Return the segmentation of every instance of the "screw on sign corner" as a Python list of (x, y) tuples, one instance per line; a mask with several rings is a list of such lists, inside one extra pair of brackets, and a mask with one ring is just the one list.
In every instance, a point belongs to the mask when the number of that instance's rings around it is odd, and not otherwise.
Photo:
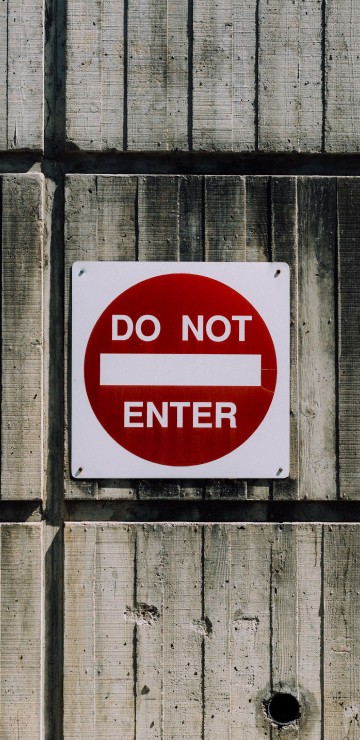
[(266, 704), (266, 712), (269, 719), (274, 723), (280, 727), (284, 727), (298, 721), (301, 716), (301, 709), (299, 701), (294, 695), (289, 693), (278, 692), (273, 694)]

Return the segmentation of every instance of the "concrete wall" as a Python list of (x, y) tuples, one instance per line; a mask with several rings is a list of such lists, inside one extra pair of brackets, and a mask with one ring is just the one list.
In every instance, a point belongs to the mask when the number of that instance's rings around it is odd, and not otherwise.
[[(355, 0), (248, 0), (244, 1), (67, 0), (6, 0), (0, 10), (0, 176), (2, 283), (2, 484), (0, 504), (0, 738), (67, 738), (254, 740), (283, 737), (311, 740), (360, 740), (359, 618), (360, 569), (357, 554), (360, 520), (360, 392), (359, 267), (360, 205), (358, 7)], [(70, 265), (79, 260), (287, 261), (291, 270), (291, 474), (287, 480), (132, 481), (120, 480), (77, 481), (69, 475), (70, 417)], [(280, 691), (280, 709), (270, 699)], [(293, 722), (279, 722), (293, 712)]]

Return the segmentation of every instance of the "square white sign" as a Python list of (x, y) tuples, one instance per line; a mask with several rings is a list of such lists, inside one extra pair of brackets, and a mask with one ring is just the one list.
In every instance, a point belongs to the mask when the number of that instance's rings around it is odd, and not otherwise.
[(282, 478), (289, 476), (289, 358), (290, 334), (289, 267), (283, 263), (107, 262), (75, 262), (72, 271), (72, 381), (71, 472), (76, 479), (155, 478)]

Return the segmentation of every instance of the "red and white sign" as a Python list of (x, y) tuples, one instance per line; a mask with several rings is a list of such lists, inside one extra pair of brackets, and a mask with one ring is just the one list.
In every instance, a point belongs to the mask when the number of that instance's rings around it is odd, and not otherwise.
[(78, 262), (73, 265), (73, 295), (72, 474), (78, 478), (139, 478), (144, 477), (209, 478), (218, 477), (254, 478), (286, 477), (289, 465), (289, 273), (287, 265), (270, 263), (142, 263)]

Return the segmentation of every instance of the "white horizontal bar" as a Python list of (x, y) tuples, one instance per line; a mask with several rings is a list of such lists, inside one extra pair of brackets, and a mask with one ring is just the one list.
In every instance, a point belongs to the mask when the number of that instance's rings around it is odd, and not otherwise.
[(256, 386), (261, 386), (261, 355), (239, 354), (109, 354), (100, 354), (100, 385), (139, 386)]

